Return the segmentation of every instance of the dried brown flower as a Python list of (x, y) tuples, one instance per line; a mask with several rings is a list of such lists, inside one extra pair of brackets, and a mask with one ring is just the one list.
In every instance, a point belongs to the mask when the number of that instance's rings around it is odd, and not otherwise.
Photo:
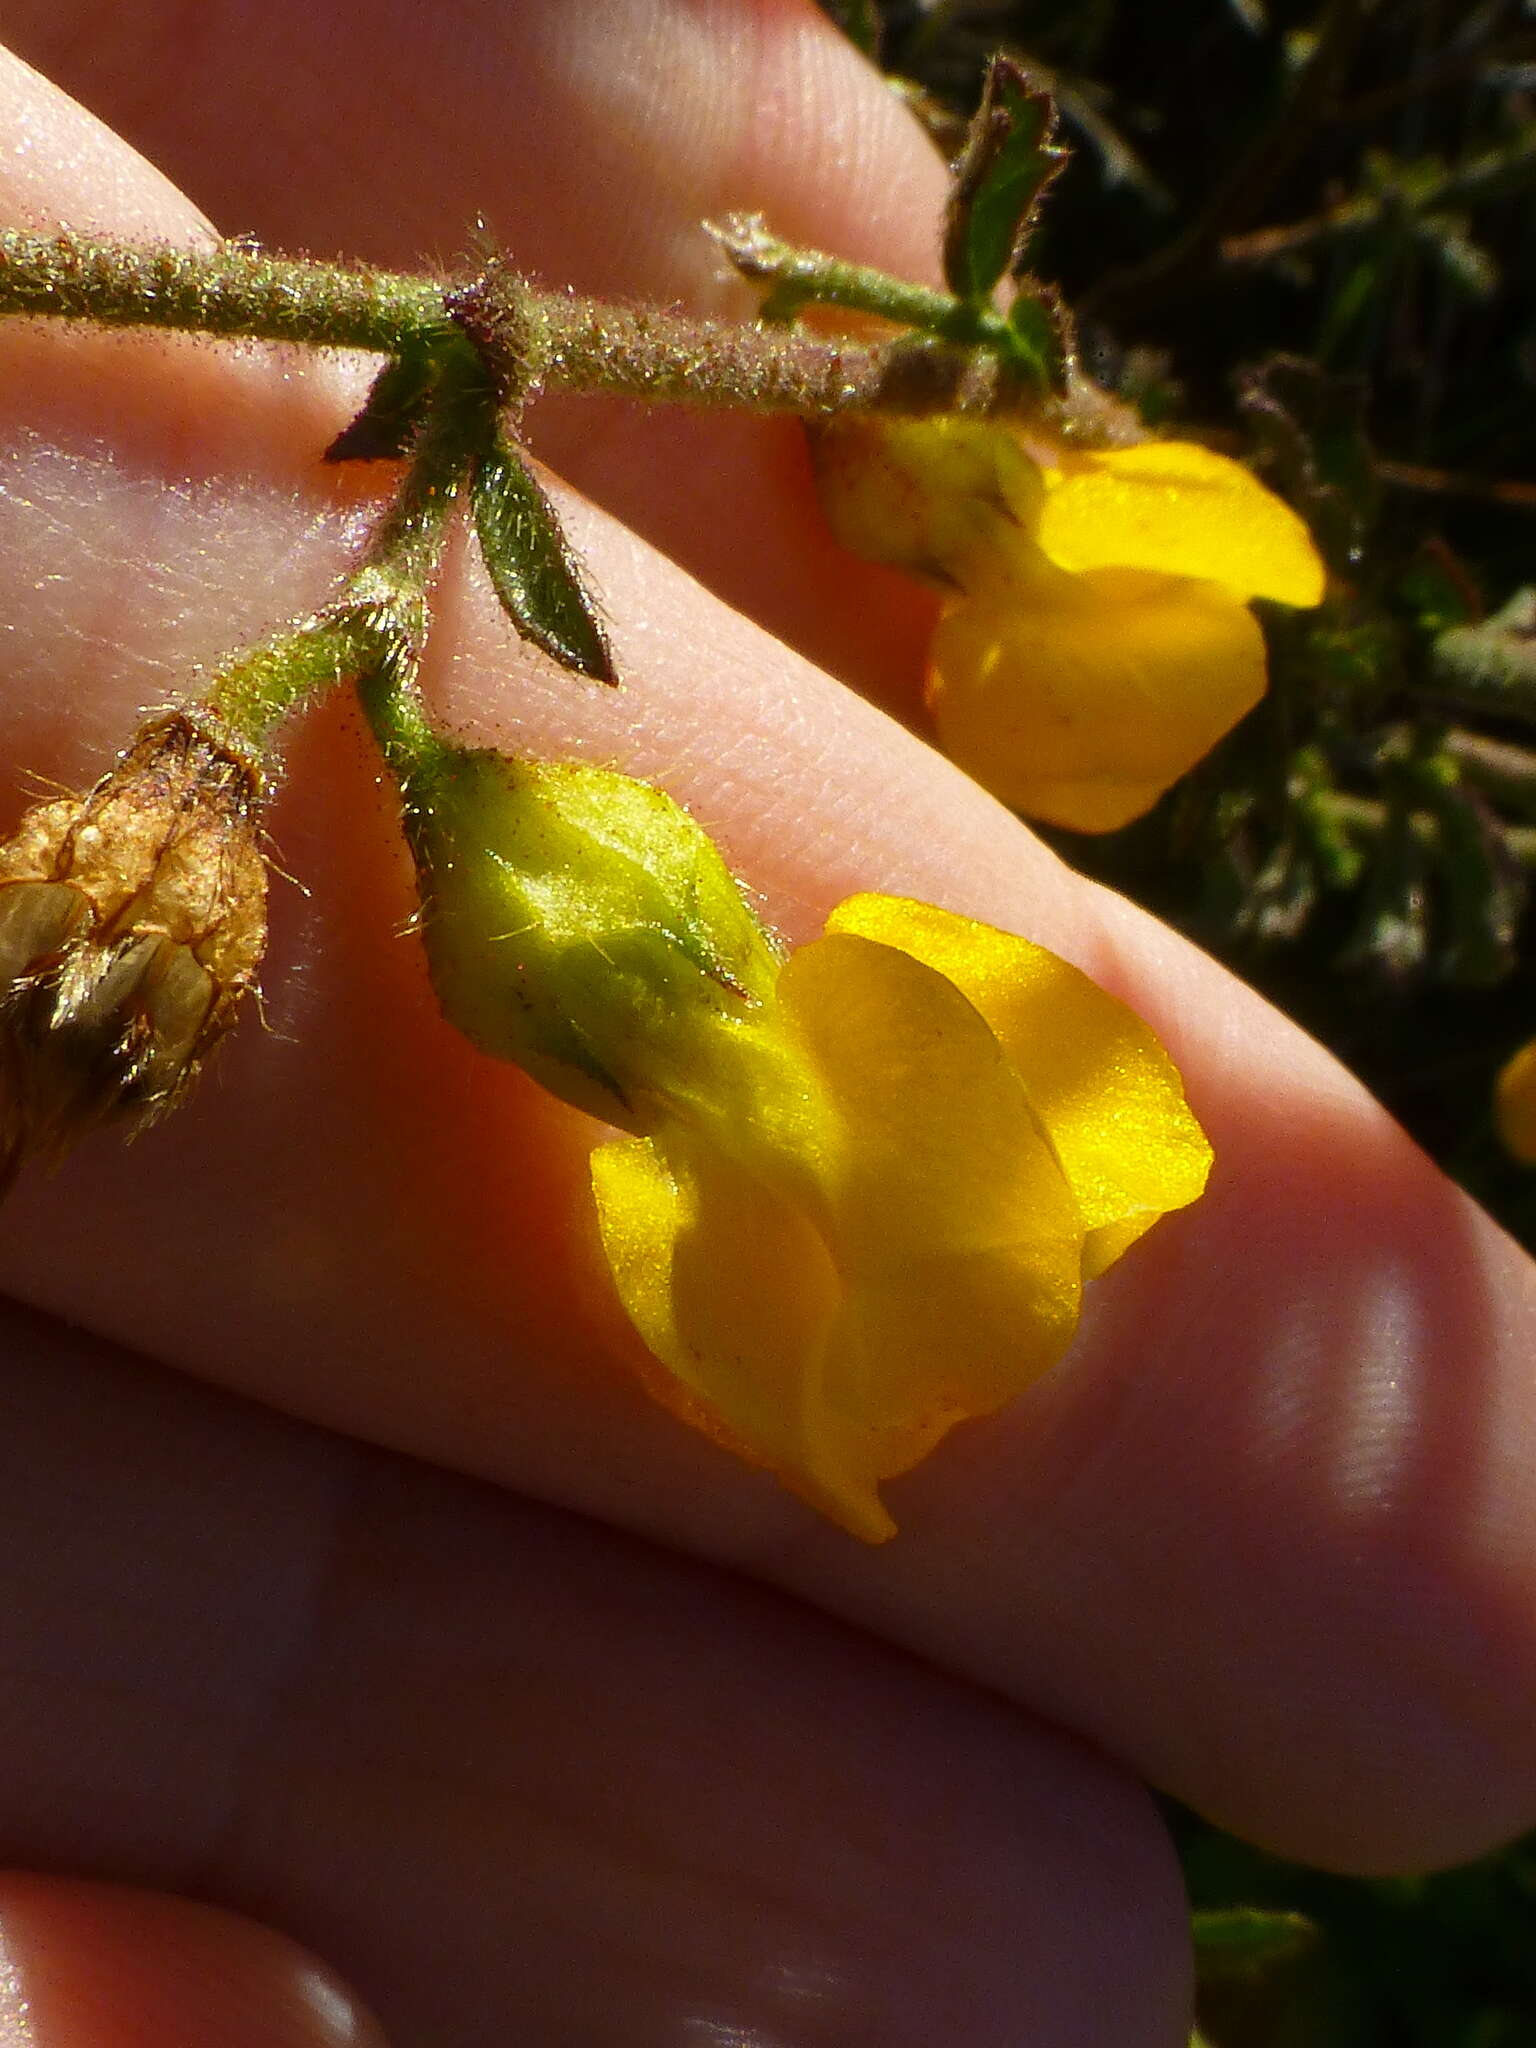
[(121, 1118), (140, 1129), (179, 1102), (212, 1045), (229, 1028), (254, 980), (265, 943), (266, 864), (258, 842), (261, 767), (240, 744), (191, 712), (172, 711), (147, 720), (115, 767), (86, 795), (47, 800), (28, 811), (14, 837), (0, 847), (0, 1186), (31, 1156), (57, 1157), (92, 1128)]

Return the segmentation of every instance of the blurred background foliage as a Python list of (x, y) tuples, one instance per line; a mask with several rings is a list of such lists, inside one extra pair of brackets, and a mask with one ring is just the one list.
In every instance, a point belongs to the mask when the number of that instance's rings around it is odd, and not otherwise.
[[(1272, 687), (1265, 703), (1146, 819), (1108, 838), (1049, 834), (1070, 862), (1135, 897), (1223, 958), (1339, 1053), (1448, 1169), (1536, 1250), (1536, 1173), (1501, 1152), (1489, 1112), (1494, 1073), (1536, 1026), (1536, 944), (1529, 884), (1536, 867), (1536, 0), (883, 0), (822, 0), (948, 148), (958, 147), (991, 51), (1006, 48), (1055, 93), (1073, 160), (1052, 190), (1033, 262), (1075, 310), (1084, 365), (1146, 417), (1249, 460), (1306, 515), (1331, 566), (1332, 596), (1317, 613), (1268, 613)], [(1279, 1862), (1175, 1813), (1196, 1918), (1203, 2040), (1224, 2048), (1536, 2048), (1536, 1837), (1465, 1871), (1384, 1882), (1346, 1880)]]

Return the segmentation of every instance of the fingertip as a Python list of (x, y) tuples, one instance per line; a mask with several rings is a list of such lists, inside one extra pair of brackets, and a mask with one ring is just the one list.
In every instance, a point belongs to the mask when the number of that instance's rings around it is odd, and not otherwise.
[(32, 2048), (279, 2048), (385, 2048), (385, 2037), (361, 2004), (327, 1967), (283, 1934), (237, 1915), (193, 1901), (112, 1885), (18, 1873), (0, 1874), (0, 2040)]
[(164, 176), (70, 96), (8, 50), (0, 49), (0, 219), (39, 231), (63, 226), (84, 233), (109, 233), (127, 238), (199, 237), (211, 232), (205, 219)]

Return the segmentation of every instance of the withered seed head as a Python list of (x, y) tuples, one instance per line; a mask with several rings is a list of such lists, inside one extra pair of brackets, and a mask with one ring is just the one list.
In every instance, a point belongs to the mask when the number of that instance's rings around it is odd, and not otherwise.
[(110, 1120), (129, 1119), (138, 1129), (175, 1105), (254, 984), (265, 941), (266, 866), (258, 841), (261, 769), (236, 743), (187, 711), (173, 711), (148, 720), (112, 771), (88, 794), (35, 805), (0, 851), (0, 1186), (29, 1155), (58, 1156), (86, 1132)]

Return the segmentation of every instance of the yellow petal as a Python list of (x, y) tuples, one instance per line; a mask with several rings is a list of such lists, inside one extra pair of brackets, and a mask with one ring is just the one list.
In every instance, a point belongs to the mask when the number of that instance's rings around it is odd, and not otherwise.
[(1536, 1041), (1531, 1041), (1519, 1049), (1499, 1073), (1495, 1094), (1495, 1115), (1500, 1138), (1509, 1152), (1517, 1159), (1528, 1164), (1536, 1164)]
[(765, 1137), (760, 1158), (750, 1157), (750, 1132), (690, 1129), (599, 1150), (592, 1164), (603, 1241), (624, 1306), (667, 1374), (652, 1388), (677, 1413), (764, 1465), (852, 1532), (874, 1542), (893, 1531), (876, 1486), (917, 1462), (960, 1418), (994, 1410), (1049, 1366), (1069, 1342), (1077, 1317), (1082, 1229), (1076, 1205), (1012, 1066), (973, 1007), (941, 977), (900, 951), (841, 934), (801, 950), (780, 976), (782, 1020), (812, 1079), (810, 1098), (830, 1105), (814, 1147), (814, 1185), (804, 1197), (806, 1158), (787, 1158)]
[(1014, 1188), (1027, 1162), (1052, 1179), (1055, 1171), (995, 1038), (947, 980), (911, 954), (841, 930), (798, 950), (780, 972), (779, 999), (785, 1022), (836, 1108), (844, 1142), (827, 1150), (826, 1193), (844, 1252), (872, 1237), (887, 1246), (894, 1231), (913, 1242), (970, 1247), (991, 1229), (979, 1205), (984, 1189), (996, 1194)]
[[(848, 932), (832, 932), (796, 953), (780, 975), (780, 1001), (786, 1020), (836, 1106), (845, 1141), (826, 1155), (834, 1162), (825, 1189), (828, 1240), (845, 1275), (899, 1272), (911, 1260), (966, 1263), (1004, 1253), (1015, 1275), (1017, 1313), (1033, 1294), (1058, 1298), (1063, 1264), (1073, 1271), (1082, 1220), (1011, 1061), (965, 995), (913, 953)], [(957, 1360), (946, 1368), (956, 1400), (967, 1405), (1004, 1398), (982, 1360)], [(956, 1325), (949, 1323), (945, 1347), (953, 1351)]]
[(1045, 490), (1034, 532), (1042, 552), (1060, 568), (1073, 572), (1112, 568), (1140, 569), (1213, 582), (1242, 597), (1265, 597), (1298, 606), (1317, 605), (1324, 592), (1324, 570), (1303, 521), (1241, 465), (1190, 442), (1149, 442), (1125, 449), (1066, 455), (1044, 473)]
[(650, 1140), (623, 1141), (598, 1148), (591, 1161), (601, 1240), (623, 1305), (661, 1369), (646, 1375), (647, 1389), (663, 1406), (745, 1460), (772, 1469), (821, 1512), (866, 1541), (882, 1541), (895, 1531), (871, 1484), (860, 1484), (835, 1463), (836, 1443), (819, 1406), (821, 1363), (844, 1290), (819, 1232), (797, 1204), (687, 1133), (663, 1147)]
[(989, 1027), (955, 986), (904, 950), (836, 930), (795, 954), (780, 976), (783, 1010), (835, 1102), (848, 1135), (829, 1199), (828, 1241), (848, 1289), (842, 1319), (824, 1371), (827, 1402), (870, 1429), (883, 1472), (905, 1469), (959, 1416), (990, 1412), (1038, 1376), (1068, 1342), (1077, 1317), (1082, 1217), (1016, 1071)]
[(829, 931), (853, 933), (904, 950), (936, 970), (965, 995), (983, 1017), (1022, 1077), (1026, 1092), (1055, 1149), (1085, 1224), (1084, 1279), (1100, 1273), (1163, 1214), (1193, 1202), (1204, 1188), (1211, 1161), (1210, 1147), (1185, 1100), (1178, 1072), (1157, 1037), (1141, 1019), (1069, 963), (1029, 941), (920, 902), (863, 894), (840, 905), (829, 921)]
[(1017, 576), (985, 576), (950, 607), (937, 627), (930, 653), (929, 698), (941, 744), (952, 759), (997, 795), (1032, 816), (1083, 831), (1111, 831), (1142, 814), (1262, 697), (1266, 679), (1264, 641), (1252, 614), (1215, 584), (1111, 569), (1070, 576), (1043, 563), (1030, 570), (1020, 549)]

